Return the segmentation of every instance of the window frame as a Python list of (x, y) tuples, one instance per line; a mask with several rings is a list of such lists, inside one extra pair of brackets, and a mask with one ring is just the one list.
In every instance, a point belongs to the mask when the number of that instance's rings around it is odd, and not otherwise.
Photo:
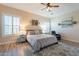
[[(14, 32), (13, 29), (14, 25), (13, 24), (13, 17), (18, 17), (19, 19), (19, 23), (21, 18), (18, 16), (13, 15), (9, 14), (2, 14), (2, 36), (8, 36), (17, 35), (13, 33)], [(5, 34), (5, 30), (4, 25), (5, 27), (4, 22), (4, 17), (7, 16), (11, 16), (12, 17), (12, 33), (10, 34)], [(20, 22), (18, 26), (19, 26), (19, 33), (20, 31)], [(7, 26), (9, 26), (8, 24)], [(15, 24), (15, 26), (16, 26), (16, 25)]]

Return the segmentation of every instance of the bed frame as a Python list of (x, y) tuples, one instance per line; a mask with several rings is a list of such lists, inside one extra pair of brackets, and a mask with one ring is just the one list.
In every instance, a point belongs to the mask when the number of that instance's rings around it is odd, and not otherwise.
[[(42, 48), (39, 48), (41, 49), (32, 53), (36, 53), (40, 51), (41, 51), (41, 50), (53, 45), (58, 44), (58, 42), (55, 42), (55, 43), (48, 45)], [(28, 32), (31, 31), (37, 31), (35, 30), (25, 30), (27, 31), (26, 34), (27, 36), (28, 34)], [(27, 40), (28, 44), (32, 47), (33, 50), (33, 48), (29, 42)], [(41, 30), (40, 29), (40, 31), (41, 31)]]

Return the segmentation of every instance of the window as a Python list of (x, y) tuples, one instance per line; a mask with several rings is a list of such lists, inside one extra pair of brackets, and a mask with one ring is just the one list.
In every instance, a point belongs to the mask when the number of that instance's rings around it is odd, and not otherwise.
[(9, 35), (19, 33), (20, 29), (20, 18), (15, 16), (11, 16), (5, 15), (3, 17), (3, 34), (5, 35)]

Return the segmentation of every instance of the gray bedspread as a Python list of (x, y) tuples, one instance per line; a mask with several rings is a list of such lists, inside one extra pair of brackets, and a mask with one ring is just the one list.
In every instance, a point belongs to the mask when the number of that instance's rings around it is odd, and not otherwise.
[(55, 36), (53, 35), (43, 34), (39, 34), (41, 35), (27, 35), (27, 40), (31, 45), (34, 51), (34, 52), (40, 50), (40, 48), (42, 48), (49, 45), (57, 42), (57, 40)]

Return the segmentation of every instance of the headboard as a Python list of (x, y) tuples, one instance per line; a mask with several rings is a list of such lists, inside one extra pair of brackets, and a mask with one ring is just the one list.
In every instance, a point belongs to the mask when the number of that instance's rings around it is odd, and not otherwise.
[(42, 34), (42, 30), (26, 30), (26, 34), (29, 35), (35, 35)]

